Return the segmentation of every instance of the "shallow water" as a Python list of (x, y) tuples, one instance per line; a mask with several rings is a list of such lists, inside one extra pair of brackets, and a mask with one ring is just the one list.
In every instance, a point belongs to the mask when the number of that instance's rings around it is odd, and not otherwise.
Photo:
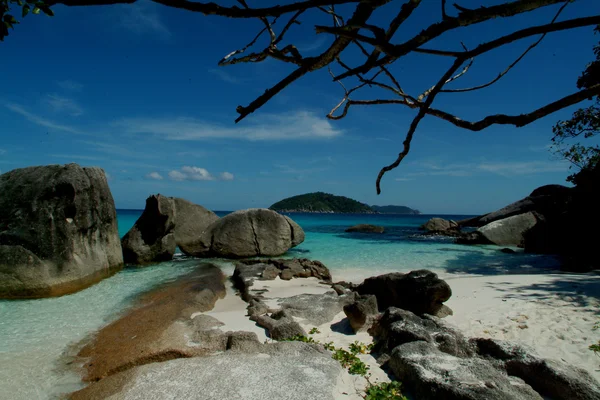
[[(0, 399), (45, 399), (80, 388), (80, 379), (65, 368), (65, 352), (73, 352), (71, 347), (109, 322), (131, 305), (136, 296), (161, 283), (169, 281), (191, 270), (197, 261), (186, 259), (143, 268), (129, 268), (83, 291), (59, 298), (11, 301), (0, 301)], [(355, 280), (383, 272), (429, 268), (442, 274), (451, 273), (497, 274), (530, 272), (556, 267), (557, 263), (553, 257), (520, 254), (512, 255), (499, 252), (497, 247), (489, 246), (470, 247), (452, 244), (447, 238), (417, 238), (418, 226), (433, 216), (305, 214), (290, 214), (292, 218), (302, 226), (306, 234), (305, 242), (288, 253), (285, 257), (303, 257), (320, 260), (331, 269), (335, 280)], [(386, 227), (386, 234), (344, 233), (345, 228), (360, 223), (370, 223)], [(120, 235), (124, 235), (142, 212), (135, 210), (120, 210), (118, 214)], [(444, 216), (459, 220), (465, 216)]]

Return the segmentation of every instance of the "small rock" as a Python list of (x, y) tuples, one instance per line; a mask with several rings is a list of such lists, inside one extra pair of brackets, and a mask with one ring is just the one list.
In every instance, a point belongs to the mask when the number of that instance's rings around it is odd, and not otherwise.
[(368, 224), (360, 224), (356, 225), (346, 229), (345, 232), (351, 232), (372, 233), (384, 233), (385, 229), (385, 227)]
[(262, 279), (267, 280), (273, 280), (277, 278), (279, 276), (280, 270), (276, 267), (272, 265), (268, 265), (264, 270), (262, 273)]
[(346, 315), (354, 332), (370, 329), (374, 318), (378, 313), (377, 298), (373, 295), (363, 295), (365, 296), (360, 296), (352, 303), (348, 304), (343, 307), (344, 312)]
[(293, 274), (292, 270), (288, 269), (284, 269), (281, 273), (280, 277), (281, 277), (282, 280), (290, 280), (293, 278)]

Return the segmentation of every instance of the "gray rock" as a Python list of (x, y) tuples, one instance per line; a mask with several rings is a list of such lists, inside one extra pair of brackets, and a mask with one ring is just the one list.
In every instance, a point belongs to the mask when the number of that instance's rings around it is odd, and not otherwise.
[(280, 310), (270, 316), (266, 315), (259, 315), (253, 318), (257, 323), (259, 325), (267, 329), (271, 338), (275, 340), (283, 340), (291, 338), (295, 336), (308, 336), (305, 330), (293, 319), (292, 315), (288, 313), (284, 310)]
[(490, 242), (496, 245), (505, 246), (521, 246), (523, 243), (525, 233), (537, 224), (537, 217), (531, 212), (526, 212), (528, 213), (516, 215), (503, 219), (492, 222), (478, 229), (479, 232)]
[(425, 230), (431, 232), (442, 232), (450, 230), (458, 229), (458, 225), (455, 221), (451, 220), (447, 220), (440, 218), (434, 217), (436, 218), (432, 218), (420, 227), (420, 229)]
[(260, 352), (262, 345), (258, 339), (257, 333), (252, 332), (239, 331), (235, 332), (231, 332), (228, 337), (227, 346), (227, 350), (242, 352), (247, 354), (250, 353), (255, 353)]
[(180, 198), (172, 198), (175, 210), (174, 227), (174, 233), (176, 245), (180, 248), (183, 253), (188, 254), (193, 254), (205, 248), (207, 244), (198, 239), (202, 238), (207, 228), (220, 218), (215, 213), (201, 206)]
[(206, 400), (224, 399), (233, 400), (261, 399), (266, 400), (335, 400), (334, 390), (339, 381), (346, 374), (337, 361), (332, 359), (328, 352), (322, 352), (306, 343), (287, 342), (270, 345), (264, 345), (260, 353), (245, 354), (238, 352), (227, 352), (209, 357), (181, 359), (149, 364), (111, 376), (93, 384), (82, 390), (71, 395), (72, 400), (98, 400), (102, 399), (141, 400), (175, 399)]
[(206, 230), (211, 224), (220, 219), (217, 215), (201, 206), (180, 198), (167, 197), (159, 194), (150, 196), (146, 201), (146, 208), (134, 225), (122, 240), (124, 258), (126, 263), (135, 264), (141, 264), (172, 259), (177, 245), (186, 254), (193, 254), (205, 251), (210, 247), (210, 240), (205, 242)]
[(600, 400), (600, 386), (594, 378), (586, 371), (574, 366), (565, 363), (552, 360), (544, 360), (525, 347), (508, 342), (498, 340), (478, 338), (473, 340), (479, 355), (492, 360), (499, 360), (500, 364), (509, 375), (517, 376), (522, 379), (539, 393), (553, 399), (560, 400)]
[(145, 209), (142, 214), (131, 229), (123, 238), (121, 242), (122, 243), (124, 262), (130, 264), (141, 264), (168, 260), (172, 259), (175, 252), (176, 246), (175, 236), (173, 231), (175, 226), (175, 209), (172, 199), (159, 194), (147, 197)]
[(417, 341), (398, 346), (392, 351), (389, 364), (397, 379), (414, 394), (416, 399), (489, 400), (526, 400), (531, 399), (540, 400), (543, 398), (520, 379), (508, 376), (495, 368), (490, 363), (478, 358), (459, 358), (440, 351), (433, 344), (422, 341)]
[(428, 314), (435, 315), (442, 306), (442, 304), (450, 298), (452, 293), (449, 285), (444, 281), (438, 278), (436, 273), (426, 270), (416, 270), (407, 274), (399, 273), (392, 273), (369, 278), (357, 287), (356, 291), (361, 294), (372, 294), (376, 296), (380, 311), (390, 307), (397, 307), (411, 311), (417, 314)]
[(339, 313), (343, 311), (344, 306), (355, 301), (355, 293), (339, 296), (334, 291), (330, 291), (323, 294), (303, 294), (285, 298), (280, 303), (281, 309), (285, 311), (287, 315), (289, 315), (303, 319), (304, 323), (316, 326), (321, 325), (330, 321)]
[(356, 332), (363, 330), (368, 330), (371, 326), (375, 317), (378, 313), (377, 298), (373, 295), (366, 295), (364, 296), (358, 296), (355, 301), (344, 306), (343, 310), (346, 315), (353, 330)]
[(368, 332), (377, 338), (378, 346), (378, 350), (386, 352), (391, 352), (394, 348), (403, 344), (418, 341), (422, 341), (427, 342), (435, 346), (441, 351), (448, 354), (459, 357), (472, 357), (475, 353), (475, 346), (471, 343), (458, 331), (444, 324), (439, 318), (428, 316), (422, 318), (409, 311), (391, 307), (386, 310), (381, 317)]
[(276, 267), (272, 265), (267, 265), (263, 272), (262, 273), (261, 277), (265, 280), (272, 280), (276, 279), (279, 275), (281, 271)]
[(292, 270), (288, 269), (286, 269), (281, 272), (281, 279), (284, 280), (291, 280), (294, 276)]
[(275, 256), (283, 254), (290, 248), (299, 244), (303, 241), (304, 234), (301, 228), (296, 224), (292, 225), (289, 219), (272, 210), (264, 209), (248, 209), (231, 213), (210, 225), (199, 240), (206, 244), (210, 243), (207, 248), (190, 254), (198, 257), (215, 256), (229, 258), (241, 258), (259, 256)]
[(372, 233), (384, 233), (385, 229), (385, 227), (368, 224), (360, 224), (356, 225), (346, 229), (345, 232), (351, 232)]
[(0, 298), (32, 298), (57, 296), (74, 292), (89, 286), (113, 274), (123, 267), (123, 260), (117, 225), (114, 202), (103, 170), (99, 168), (83, 168), (75, 164), (21, 168), (0, 175)]
[(292, 235), (291, 241), (292, 243), (292, 247), (295, 247), (304, 242), (305, 238), (305, 234), (303, 230), (297, 223), (287, 216), (284, 216), (284, 217), (290, 226), (291, 231)]
[(453, 310), (449, 307), (445, 305), (442, 305), (442, 306), (435, 315), (436, 317), (441, 318), (445, 318), (445, 317), (453, 315)]

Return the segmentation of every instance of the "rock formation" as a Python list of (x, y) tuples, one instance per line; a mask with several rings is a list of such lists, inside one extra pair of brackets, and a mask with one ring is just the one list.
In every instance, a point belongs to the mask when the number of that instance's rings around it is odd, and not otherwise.
[(195, 251), (188, 251), (187, 254), (200, 257), (244, 258), (258, 256), (276, 256), (284, 254), (290, 248), (296, 246), (304, 241), (304, 232), (301, 227), (289, 218), (271, 210), (265, 209), (248, 209), (234, 212), (229, 214), (207, 227), (203, 235), (199, 236), (193, 245)]
[(391, 273), (369, 278), (368, 278), (355, 289), (361, 295), (371, 294), (376, 296), (380, 312), (390, 307), (396, 307), (411, 311), (417, 314), (429, 314), (434, 315), (442, 309), (443, 303), (449, 299), (452, 293), (449, 285), (444, 281), (438, 278), (436, 273), (426, 270), (416, 270), (406, 274), (402, 273)]
[(0, 175), (0, 298), (30, 298), (56, 296), (75, 292), (111, 275), (122, 268), (123, 260), (117, 225), (115, 205), (103, 170), (98, 168), (83, 168), (76, 164), (67, 164), (22, 168)]
[(172, 259), (177, 245), (184, 253), (192, 253), (197, 250), (198, 243), (197, 238), (203, 235), (207, 227), (219, 219), (217, 215), (201, 206), (180, 198), (166, 197), (159, 194), (148, 197), (144, 211), (134, 225), (122, 240), (123, 254), (126, 263), (135, 264), (140, 264), (163, 261)]

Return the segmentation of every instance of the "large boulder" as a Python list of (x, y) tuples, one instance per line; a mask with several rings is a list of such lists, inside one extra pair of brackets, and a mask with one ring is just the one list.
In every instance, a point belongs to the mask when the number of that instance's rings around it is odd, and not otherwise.
[(527, 213), (515, 215), (510, 217), (492, 222), (478, 229), (478, 232), (488, 241), (493, 244), (501, 246), (522, 246), (524, 240), (525, 234), (537, 224), (538, 220), (532, 211)]
[(397, 379), (412, 392), (417, 399), (487, 400), (542, 400), (541, 396), (528, 385), (518, 378), (507, 375), (488, 362), (478, 358), (460, 358), (440, 351), (433, 344), (422, 341), (415, 341), (398, 346), (392, 351), (389, 363), (392, 370)]
[(462, 227), (468, 226), (475, 227), (481, 227), (495, 221), (502, 220), (513, 216), (530, 212), (535, 212), (543, 216), (548, 217), (556, 216), (567, 210), (572, 199), (574, 189), (559, 185), (545, 185), (534, 190), (529, 196), (508, 205), (496, 211), (480, 216), (464, 220), (458, 221), (458, 225)]
[(99, 168), (83, 168), (76, 164), (67, 164), (22, 168), (0, 175), (0, 298), (31, 298), (56, 296), (78, 291), (109, 276), (123, 267), (123, 261), (117, 226), (115, 205), (103, 170)]
[(416, 270), (407, 274), (401, 273), (391, 273), (369, 278), (368, 278), (355, 289), (361, 295), (371, 294), (376, 296), (378, 305), (380, 310), (384, 310), (390, 307), (396, 307), (411, 311), (417, 314), (429, 314), (434, 315), (442, 308), (443, 302), (447, 301), (451, 296), (452, 292), (450, 287), (445, 281), (438, 278), (437, 274), (427, 270)]
[(145, 208), (142, 214), (127, 234), (123, 237), (122, 242), (124, 261), (129, 264), (141, 264), (172, 259), (176, 248), (175, 236), (173, 232), (175, 224), (175, 209), (172, 199), (160, 195), (153, 195), (147, 198)]
[(201, 206), (180, 198), (173, 198), (173, 202), (175, 210), (174, 229), (174, 233), (176, 245), (186, 254), (192, 253), (197, 250), (194, 247), (197, 238), (203, 234), (210, 225), (220, 219), (215, 213)]
[(247, 209), (231, 213), (210, 225), (202, 236), (197, 239), (196, 245), (197, 250), (188, 254), (199, 257), (212, 256), (230, 258), (242, 258), (258, 256), (276, 256), (284, 254), (287, 250), (301, 243), (304, 239), (304, 233), (301, 227), (287, 217), (267, 209)]
[(126, 263), (135, 264), (140, 264), (163, 261), (172, 259), (177, 246), (186, 254), (206, 250), (203, 243), (197, 239), (205, 233), (206, 228), (219, 219), (217, 215), (201, 206), (180, 198), (168, 197), (158, 194), (147, 197), (145, 210), (131, 229), (122, 239), (123, 254)]

